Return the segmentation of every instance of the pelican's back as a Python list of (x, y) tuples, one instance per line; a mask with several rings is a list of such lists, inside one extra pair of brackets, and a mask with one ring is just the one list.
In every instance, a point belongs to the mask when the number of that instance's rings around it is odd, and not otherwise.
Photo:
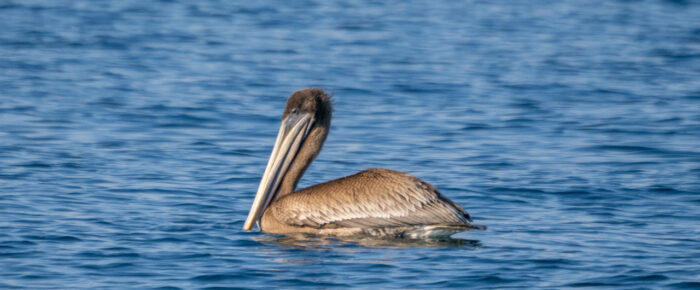
[(381, 235), (402, 235), (406, 234), (424, 236), (446, 235), (471, 229), (483, 229), (483, 227), (470, 224), (471, 219), (464, 209), (445, 197), (433, 186), (409, 174), (386, 169), (369, 169), (359, 173), (303, 189), (283, 196), (272, 204), (266, 215), (271, 214), (278, 221), (294, 231), (338, 234), (342, 232), (349, 233), (360, 232)]

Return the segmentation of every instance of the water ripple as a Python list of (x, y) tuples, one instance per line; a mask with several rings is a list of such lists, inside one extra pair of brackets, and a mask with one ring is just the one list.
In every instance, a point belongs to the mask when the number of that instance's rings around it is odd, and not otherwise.
[[(105, 288), (208, 289), (281, 287), (288, 288), (543, 288), (596, 287), (697, 289), (700, 285), (700, 249), (697, 244), (700, 197), (700, 88), (698, 3), (691, 1), (535, 1), (507, 3), (471, 1), (298, 2), (292, 5), (284, 1), (246, 2), (160, 0), (99, 2), (55, 0), (0, 2), (0, 203), (0, 288)], [(445, 240), (347, 239), (307, 236), (284, 237), (240, 230), (275, 137), (285, 99), (294, 89), (323, 86), (335, 95), (333, 127), (324, 150), (299, 184), (304, 187), (373, 167), (385, 167), (407, 171), (437, 186), (444, 194), (465, 207), (478, 224), (489, 225), (489, 231), (461, 233)]]

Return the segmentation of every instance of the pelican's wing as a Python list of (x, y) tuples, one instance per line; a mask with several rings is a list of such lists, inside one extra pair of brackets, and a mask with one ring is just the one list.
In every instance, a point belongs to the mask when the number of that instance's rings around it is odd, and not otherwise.
[(270, 210), (278, 220), (292, 226), (303, 226), (317, 228), (356, 227), (384, 227), (430, 225), (469, 225), (470, 217), (462, 208), (442, 195), (431, 185), (411, 175), (386, 169), (368, 169), (357, 174), (307, 188), (282, 197), (271, 205)]

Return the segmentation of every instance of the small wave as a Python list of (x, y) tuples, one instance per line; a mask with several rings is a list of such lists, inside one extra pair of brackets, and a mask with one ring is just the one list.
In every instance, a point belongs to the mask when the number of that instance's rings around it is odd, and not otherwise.
[(73, 236), (49, 235), (43, 236), (29, 235), (21, 236), (29, 240), (52, 241), (65, 242), (79, 242), (83, 240)]
[(134, 263), (124, 262), (114, 262), (116, 263), (98, 264), (83, 264), (78, 266), (78, 267), (91, 270), (97, 270), (99, 271), (111, 269), (126, 268), (134, 267), (135, 265)]
[(696, 281), (685, 281), (683, 282), (672, 283), (665, 285), (668, 287), (676, 289), (696, 289), (700, 288), (700, 282)]
[(214, 274), (200, 275), (190, 278), (190, 280), (201, 281), (207, 282), (218, 281), (241, 280), (246, 279), (246, 275), (244, 274), (239, 273), (235, 273), (233, 274)]

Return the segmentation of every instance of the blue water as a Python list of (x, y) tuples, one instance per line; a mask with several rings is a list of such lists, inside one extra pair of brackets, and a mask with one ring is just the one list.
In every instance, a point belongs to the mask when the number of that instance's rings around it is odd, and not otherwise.
[[(241, 1), (9, 1), (0, 1), (0, 288), (161, 288), (254, 287), (471, 288), (613, 286), (629, 288), (700, 288), (700, 2), (692, 1), (422, 1)], [(477, 224), (489, 225), (488, 231), (463, 232), (443, 241), (297, 239), (240, 230), (278, 130), (283, 106), (291, 91), (307, 87), (323, 87), (335, 94), (334, 123), (325, 148), (301, 182), (301, 187), (344, 176), (374, 166), (406, 171), (431, 183), (468, 210)]]

